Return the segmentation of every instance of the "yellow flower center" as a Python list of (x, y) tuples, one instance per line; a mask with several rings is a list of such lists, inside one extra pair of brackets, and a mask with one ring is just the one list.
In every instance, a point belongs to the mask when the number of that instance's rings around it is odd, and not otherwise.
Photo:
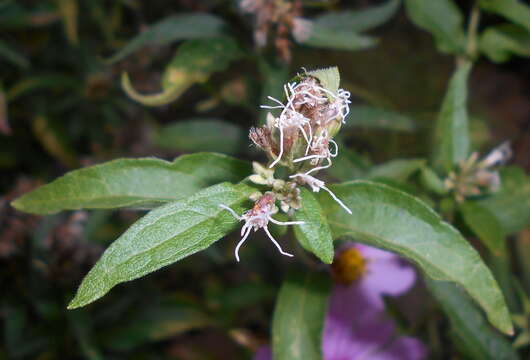
[(336, 282), (346, 285), (348, 285), (363, 276), (366, 270), (366, 261), (359, 250), (353, 247), (351, 247), (341, 252), (335, 259), (331, 266), (333, 275)]

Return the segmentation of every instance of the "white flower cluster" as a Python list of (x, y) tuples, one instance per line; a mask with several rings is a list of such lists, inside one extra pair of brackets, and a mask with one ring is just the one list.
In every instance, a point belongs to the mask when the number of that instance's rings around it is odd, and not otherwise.
[[(268, 230), (268, 221), (280, 225), (303, 225), (301, 221), (280, 222), (271, 218), (278, 210), (275, 204), (276, 200), (282, 201), (282, 211), (296, 210), (299, 206), (299, 190), (296, 185), (308, 185), (313, 192), (318, 192), (322, 189), (329, 193), (336, 202), (350, 214), (351, 210), (320, 180), (311, 175), (332, 165), (332, 159), (338, 155), (339, 146), (332, 138), (349, 113), (350, 93), (340, 88), (335, 93), (325, 88), (317, 79), (306, 72), (301, 78), (301, 82), (292, 82), (284, 85), (285, 103), (271, 96), (267, 98), (275, 103), (274, 105), (261, 105), (262, 108), (281, 111), (278, 117), (268, 114), (266, 127), (251, 130), (250, 137), (256, 145), (266, 151), (271, 160), (269, 170), (255, 164), (254, 169), (257, 173), (251, 176), (250, 180), (259, 184), (271, 186), (273, 190), (254, 198), (255, 202), (254, 207), (240, 216), (230, 208), (224, 205), (219, 205), (245, 224), (240, 231), (242, 237), (235, 250), (235, 258), (239, 261), (238, 251), (252, 230), (264, 229), (265, 233), (283, 255), (292, 256), (291, 254), (284, 252)], [(274, 167), (280, 163), (294, 170), (289, 177), (290, 181), (274, 179)]]

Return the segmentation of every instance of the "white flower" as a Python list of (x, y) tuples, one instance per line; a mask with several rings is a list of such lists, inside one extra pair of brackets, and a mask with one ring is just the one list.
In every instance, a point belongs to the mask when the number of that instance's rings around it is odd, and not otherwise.
[(275, 195), (271, 192), (267, 192), (258, 199), (252, 209), (251, 209), (239, 216), (234, 210), (227, 206), (222, 204), (218, 206), (230, 212), (234, 217), (240, 221), (245, 221), (245, 223), (241, 229), (241, 238), (234, 251), (235, 256), (237, 261), (240, 262), (239, 254), (239, 250), (248, 237), (252, 229), (255, 231), (263, 229), (269, 238), (278, 249), (281, 254), (287, 256), (291, 257), (294, 255), (283, 251), (281, 247), (268, 230), (268, 225), (269, 221), (278, 225), (300, 225), (305, 223), (302, 221), (280, 222), (272, 218), (272, 215), (276, 213), (278, 208), (274, 205), (275, 199)]
[(306, 184), (310, 186), (313, 192), (319, 192), (321, 188), (328, 192), (337, 203), (342, 207), (350, 214), (352, 214), (352, 211), (333, 193), (330, 189), (325, 186), (325, 182), (316, 178), (305, 173), (306, 174), (296, 174), (289, 177), (294, 178), (299, 182), (303, 184)]

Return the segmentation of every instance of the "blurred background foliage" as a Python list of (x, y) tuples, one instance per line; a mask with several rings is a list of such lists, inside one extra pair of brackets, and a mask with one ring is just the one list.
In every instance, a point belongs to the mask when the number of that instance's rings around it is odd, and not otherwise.
[[(245, 262), (236, 265), (231, 255), (232, 242), (223, 242), (180, 263), (135, 282), (133, 286), (120, 286), (95, 305), (69, 312), (66, 307), (82, 277), (99, 257), (105, 247), (142, 214), (132, 211), (80, 211), (45, 217), (23, 214), (8, 206), (12, 199), (72, 169), (122, 157), (154, 156), (169, 159), (187, 152), (214, 151), (254, 160), (255, 149), (248, 146), (247, 129), (263, 121), (265, 113), (259, 109), (269, 95), (281, 98), (283, 83), (300, 70), (338, 65), (342, 78), (342, 87), (353, 93), (351, 115), (340, 135), (341, 154), (328, 176), (341, 181), (362, 177), (379, 180), (419, 195), (418, 181), (405, 182), (422, 168), (425, 154), (429, 153), (432, 129), (455, 61), (448, 53), (458, 52), (464, 33), (451, 33), (446, 43), (447, 35), (422, 31), (434, 23), (457, 19), (453, 12), (470, 13), (473, 1), (456, 1), (456, 8), (438, 8), (438, 19), (421, 16), (411, 10), (419, 1), (409, 1), (406, 8), (399, 0), (326, 1), (322, 0), (286, 1), (292, 8), (259, 27), (253, 14), (236, 1), (46, 0), (0, 0), (0, 263), (1, 359), (225, 359), (246, 358), (268, 339), (270, 318), (284, 265), (264, 242), (256, 241), (246, 249)], [(471, 148), (482, 151), (507, 139), (512, 141), (516, 165), (530, 171), (530, 67), (526, 56), (530, 56), (530, 10), (516, 1), (480, 0), (483, 10), (478, 48), (484, 56), (478, 59), (470, 80)], [(465, 358), (466, 349), (447, 341), (449, 323), (436, 311), (438, 307), (421, 284), (411, 293), (390, 306), (400, 307), (400, 327), (430, 344), (432, 359)], [(504, 259), (489, 259), (490, 265), (509, 268), (519, 276), (508, 280), (508, 300), (518, 327), (516, 345), (524, 350), (530, 339), (529, 311), (530, 271), (530, 229), (512, 236), (509, 246), (516, 260), (507, 266)], [(302, 17), (313, 20), (313, 32), (294, 25), (292, 19)], [(516, 187), (523, 188), (529, 182), (523, 179)]]

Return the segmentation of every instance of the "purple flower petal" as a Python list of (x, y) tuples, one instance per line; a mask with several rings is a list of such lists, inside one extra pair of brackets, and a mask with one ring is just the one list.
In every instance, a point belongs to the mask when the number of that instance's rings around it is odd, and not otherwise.
[(388, 347), (384, 348), (379, 352), (372, 354), (369, 358), (372, 360), (418, 360), (425, 359), (427, 352), (425, 347), (422, 342), (414, 338), (410, 337), (399, 337), (391, 343)]
[(261, 346), (260, 346), (254, 355), (253, 360), (271, 360), (272, 358), (272, 354), (271, 349), (269, 345), (263, 345)]

